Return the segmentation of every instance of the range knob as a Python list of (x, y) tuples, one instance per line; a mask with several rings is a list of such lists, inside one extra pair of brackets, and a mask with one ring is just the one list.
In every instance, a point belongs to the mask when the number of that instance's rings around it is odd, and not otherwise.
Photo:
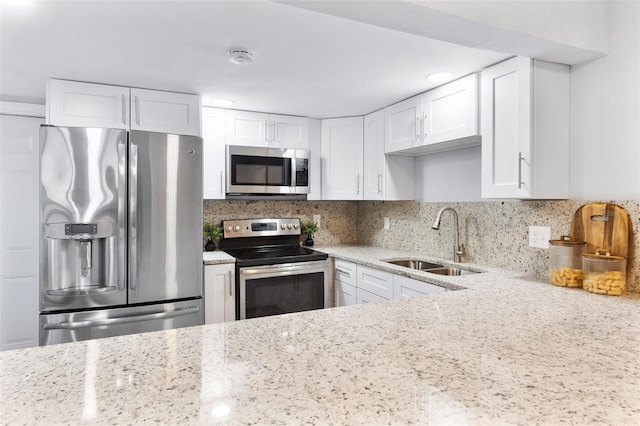
[(231, 232), (233, 228), (231, 227), (233, 226), (229, 225), (226, 227), (226, 231), (229, 232)]
[(298, 229), (298, 224), (296, 223), (294, 223), (293, 226), (294, 229)]
[(287, 224), (287, 227), (289, 230), (292, 229), (292, 224), (288, 223), (290, 224)]
[(240, 226), (236, 225), (233, 230), (236, 232), (240, 231)]
[(286, 229), (286, 225), (284, 223), (280, 225), (281, 229), (284, 230)]

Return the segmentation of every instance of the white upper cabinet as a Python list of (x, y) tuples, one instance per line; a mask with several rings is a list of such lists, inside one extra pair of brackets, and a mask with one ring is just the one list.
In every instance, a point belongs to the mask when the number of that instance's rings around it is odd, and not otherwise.
[(220, 108), (202, 107), (202, 114), (203, 161), (203, 199), (225, 199), (225, 123), (225, 110)]
[(244, 111), (232, 110), (227, 110), (226, 117), (226, 144), (231, 145), (254, 146), (261, 146), (265, 147), (269, 146), (268, 131), (268, 114)]
[(51, 79), (47, 83), (47, 95), (46, 122), (51, 125), (77, 127), (99, 127), (123, 129), (129, 129), (129, 103), (130, 89), (125, 87)]
[(478, 130), (478, 74), (473, 74), (425, 93), (423, 98), (424, 116), (424, 144), (429, 145), (471, 137), (479, 135)]
[(194, 95), (124, 87), (62, 80), (50, 79), (47, 86), (47, 124), (59, 126), (84, 127), (99, 127), (140, 130), (187, 135), (200, 136), (200, 125), (201, 103), (199, 95)]
[(385, 123), (385, 152), (390, 153), (397, 152), (412, 148), (421, 142), (421, 118), (423, 115), (423, 110), (422, 95), (418, 95), (411, 98), (387, 107), (384, 109)]
[(254, 112), (233, 110), (227, 110), (227, 128), (226, 143), (230, 145), (259, 146), (285, 148), (308, 149), (308, 119), (304, 117), (270, 114)]
[(555, 199), (569, 198), (569, 126), (570, 74), (568, 66), (518, 57), (483, 70), (481, 80), (482, 188), (482, 198)]
[(478, 78), (476, 73), (385, 108), (385, 152), (406, 155), (420, 155), (454, 149), (478, 144), (480, 140), (478, 133)]
[(185, 135), (201, 136), (200, 123), (201, 105), (200, 96), (177, 93), (131, 88), (132, 113), (130, 129)]
[(414, 157), (385, 155), (384, 116), (384, 111), (380, 110), (364, 117), (364, 200), (414, 200)]
[(304, 117), (281, 115), (273, 115), (272, 113), (269, 117), (272, 142), (271, 146), (283, 148), (305, 149), (309, 149), (309, 129), (308, 118)]
[(363, 200), (363, 116), (322, 120), (321, 129), (321, 153), (322, 175), (322, 200)]

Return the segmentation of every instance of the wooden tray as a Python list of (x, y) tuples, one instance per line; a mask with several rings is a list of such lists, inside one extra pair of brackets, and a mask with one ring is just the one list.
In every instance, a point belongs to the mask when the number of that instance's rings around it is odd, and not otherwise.
[(607, 249), (611, 255), (620, 256), (627, 258), (627, 273), (630, 269), (633, 247), (631, 222), (627, 212), (624, 208), (612, 203), (587, 203), (579, 208), (574, 214), (571, 229), (571, 235), (578, 241), (587, 241), (587, 253), (595, 253), (596, 249)]

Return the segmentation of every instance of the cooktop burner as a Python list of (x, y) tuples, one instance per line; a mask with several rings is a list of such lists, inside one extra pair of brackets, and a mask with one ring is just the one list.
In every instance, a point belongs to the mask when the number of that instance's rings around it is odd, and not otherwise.
[(221, 249), (237, 259), (238, 266), (242, 267), (299, 262), (305, 262), (328, 259), (328, 255), (305, 247), (301, 247), (299, 241), (301, 233), (299, 219), (251, 219), (247, 220), (235, 220), (223, 221), (224, 237), (221, 243)]

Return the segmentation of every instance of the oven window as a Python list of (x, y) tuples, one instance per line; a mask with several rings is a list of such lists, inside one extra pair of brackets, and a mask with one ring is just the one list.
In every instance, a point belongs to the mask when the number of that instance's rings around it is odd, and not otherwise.
[(273, 315), (311, 310), (324, 308), (324, 272), (315, 273), (246, 280), (246, 318), (254, 318)]
[(231, 158), (231, 177), (233, 185), (277, 186), (291, 186), (291, 158), (249, 156), (233, 155)]

